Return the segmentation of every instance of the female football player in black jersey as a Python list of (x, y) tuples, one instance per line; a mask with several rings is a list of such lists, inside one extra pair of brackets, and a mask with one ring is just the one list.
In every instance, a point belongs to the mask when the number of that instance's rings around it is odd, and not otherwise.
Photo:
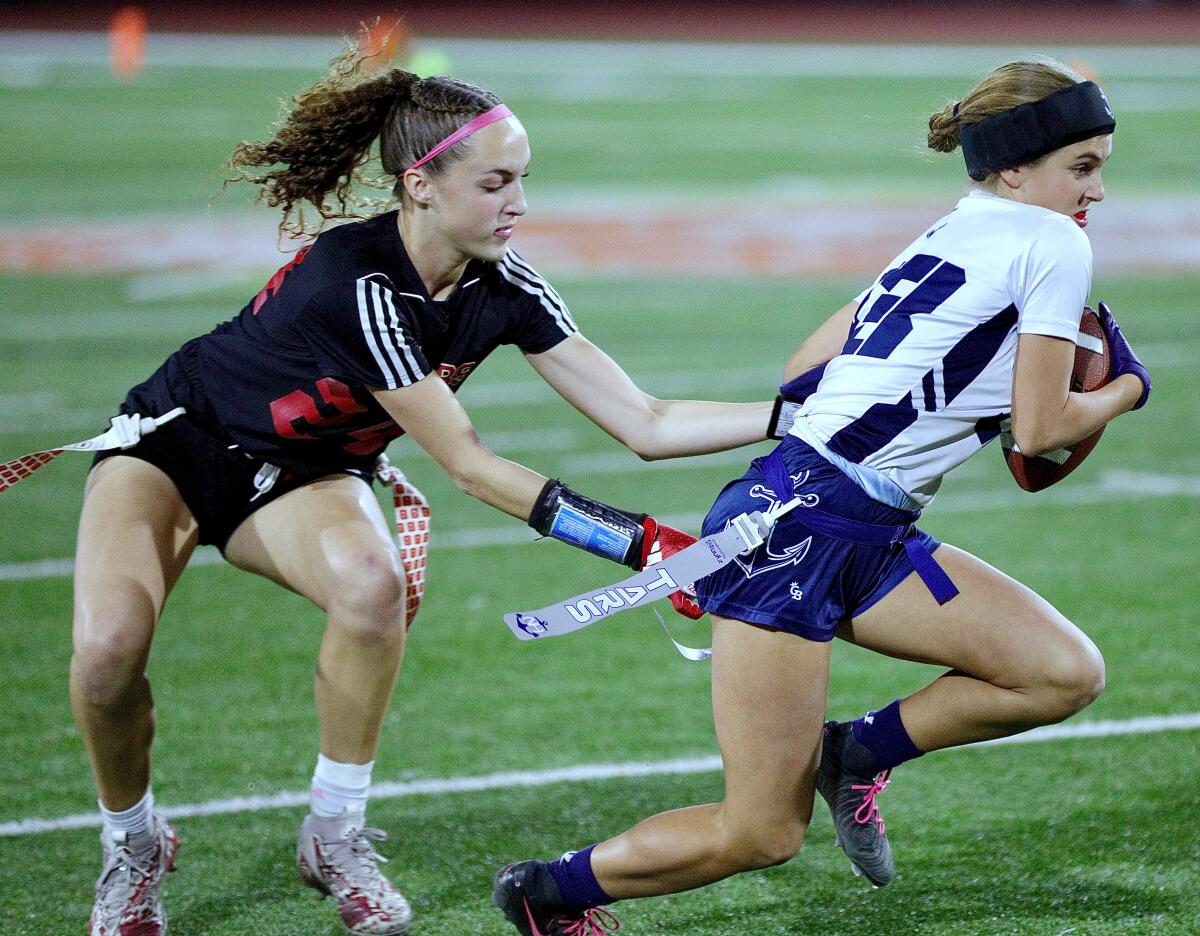
[(379, 870), (364, 814), (373, 758), (402, 659), (406, 630), (406, 581), (400, 555), (368, 482), (388, 441), (405, 431), (435, 459), (460, 489), (546, 533), (639, 569), (655, 542), (669, 551), (691, 539), (646, 517), (609, 508), (487, 450), (452, 392), (499, 344), (517, 345), (540, 375), (578, 410), (645, 459), (718, 451), (764, 439), (771, 405), (656, 400), (639, 390), (619, 366), (581, 334), (556, 291), (508, 246), (526, 210), (522, 179), (531, 155), (525, 130), (493, 94), (456, 80), (391, 70), (364, 77), (348, 54), (303, 95), (270, 141), (239, 145), (230, 166), (259, 185), (267, 203), (283, 209), (282, 229), (299, 227), (302, 204), (325, 220), (355, 218), (352, 187), (376, 140), (400, 208), (330, 228), (299, 252), (235, 318), (181, 347), (151, 378), (130, 391), (121, 412), (148, 418), (185, 410), (128, 449), (100, 454), (88, 480), (78, 537), (70, 697), (90, 758), (104, 820), (104, 862), (91, 923), (92, 936), (156, 936), (166, 927), (159, 892), (162, 874), (173, 867), (178, 836), (153, 810), (149, 770), (155, 711), (144, 668), (162, 606), (198, 543), (215, 543), (232, 564), (307, 597), (329, 615), (315, 673), (320, 755), (312, 783), (312, 810), (300, 830), (297, 857), (304, 883), (334, 897), (350, 933), (404, 933), (410, 917), (409, 905)]

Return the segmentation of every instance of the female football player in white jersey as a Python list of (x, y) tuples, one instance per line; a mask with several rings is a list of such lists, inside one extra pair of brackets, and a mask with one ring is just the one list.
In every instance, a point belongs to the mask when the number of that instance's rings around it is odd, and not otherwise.
[(531, 152), (523, 126), (492, 93), (449, 78), (425, 78), (398, 69), (360, 76), (348, 56), (303, 95), (270, 141), (240, 145), (231, 164), (247, 172), (289, 222), (304, 203), (326, 218), (347, 218), (357, 172), (377, 138), (400, 208), (327, 230), (272, 278), (235, 318), (179, 349), (149, 380), (130, 391), (121, 413), (156, 418), (184, 409), (133, 446), (101, 455), (88, 480), (78, 537), (71, 698), (97, 784), (103, 820), (104, 861), (91, 922), (92, 936), (159, 936), (166, 929), (159, 887), (174, 862), (178, 838), (153, 811), (149, 755), (156, 720), (145, 665), (162, 607), (198, 542), (216, 544), (231, 563), (309, 598), (329, 615), (315, 670), (320, 749), (312, 785), (312, 810), (301, 828), (296, 856), (304, 882), (334, 897), (344, 925), (354, 934), (406, 933), (409, 904), (380, 871), (373, 843), (383, 834), (363, 826), (371, 769), (404, 648), (411, 582), (368, 482), (387, 441), (407, 431), (465, 491), (553, 536), (640, 569), (652, 545), (693, 540), (648, 518), (607, 507), (494, 454), (482, 445), (453, 392), (499, 344), (517, 345), (542, 377), (581, 412), (644, 458), (682, 457), (765, 439), (771, 405), (660, 401), (641, 392), (617, 364), (582, 336), (555, 290), (507, 245), (527, 209), (522, 183)]
[[(1090, 703), (1104, 687), (1104, 661), (1092, 642), (1048, 602), (974, 556), (933, 539), (913, 524), (946, 473), (986, 445), (1009, 415), (1020, 450), (1030, 456), (1072, 444), (1148, 399), (1150, 379), (1103, 305), (1100, 314), (1113, 354), (1112, 382), (1091, 394), (1069, 392), (1078, 326), (1091, 283), (1092, 253), (1084, 232), (1089, 208), (1105, 196), (1100, 175), (1111, 150), (1115, 119), (1101, 90), (1056, 62), (1011, 62), (988, 75), (965, 98), (930, 117), (928, 145), (941, 153), (962, 147), (973, 186), (956, 208), (919, 235), (859, 298), (836, 313), (799, 347), (786, 369), (785, 397), (807, 397), (778, 448), (723, 490), (704, 523), (706, 536), (739, 514), (798, 496), (802, 506), (781, 519), (764, 545), (697, 583), (700, 606), (713, 614), (713, 708), (726, 782), (724, 801), (657, 814), (620, 835), (551, 862), (523, 861), (499, 871), (492, 899), (523, 934), (553, 936), (613, 926), (609, 901), (692, 889), (741, 871), (785, 862), (800, 849), (817, 789), (831, 806), (838, 837), (857, 871), (882, 886), (895, 871), (875, 799), (893, 767), (929, 751), (1012, 734), (1068, 717)], [(949, 672), (919, 691), (851, 723), (823, 723), (831, 639), (836, 635), (886, 655), (945, 666)]]

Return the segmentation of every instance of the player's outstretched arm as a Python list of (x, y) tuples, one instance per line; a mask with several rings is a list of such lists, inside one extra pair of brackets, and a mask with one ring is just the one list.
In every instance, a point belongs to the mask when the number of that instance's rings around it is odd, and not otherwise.
[(728, 403), (657, 399), (641, 391), (626, 373), (611, 357), (578, 333), (566, 339), (548, 351), (526, 356), (534, 368), (564, 399), (641, 458), (649, 460), (721, 451), (765, 439), (772, 403)]
[(440, 466), (461, 490), (525, 522), (539, 532), (640, 571), (654, 552), (667, 556), (695, 539), (642, 514), (621, 510), (594, 500), (490, 451), (480, 440), (463, 408), (444, 381), (432, 374), (408, 386), (392, 390), (378, 390), (373, 393), (385, 410)]
[(467, 414), (444, 381), (433, 373), (410, 385), (392, 390), (376, 390), (373, 394), (391, 417), (433, 458), (459, 489), (512, 516), (526, 521), (547, 478), (533, 471), (496, 455), (483, 444), (476, 433)]
[(1012, 432), (1021, 452), (1030, 457), (1071, 445), (1090, 435), (1113, 419), (1135, 407), (1141, 399), (1145, 388), (1141, 379), (1132, 372), (1118, 373), (1111, 382), (1097, 390), (1085, 393), (1071, 392), (1069, 388), (1076, 345), (1065, 339), (1028, 333), (1019, 335), (1013, 378), (1012, 401)]

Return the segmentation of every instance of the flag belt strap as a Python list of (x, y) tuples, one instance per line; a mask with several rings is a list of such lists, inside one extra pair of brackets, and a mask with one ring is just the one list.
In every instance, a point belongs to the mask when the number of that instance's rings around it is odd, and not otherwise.
[[(814, 507), (806, 507), (801, 516), (801, 522), (813, 531), (832, 538), (860, 545), (883, 546), (898, 543), (902, 544), (916, 572), (940, 606), (960, 593), (949, 576), (936, 561), (916, 526), (920, 511), (906, 512), (910, 518), (906, 522), (895, 524), (874, 524), (842, 517)], [(762, 462), (767, 484), (780, 502), (792, 499), (796, 494), (794, 482), (786, 467), (780, 448), (776, 447)]]

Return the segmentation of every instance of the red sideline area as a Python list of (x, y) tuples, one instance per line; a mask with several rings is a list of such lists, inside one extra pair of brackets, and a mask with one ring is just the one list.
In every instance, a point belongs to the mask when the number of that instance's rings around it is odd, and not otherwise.
[[(329, 3), (270, 0), (182, 4), (174, 0), (152, 0), (137, 5), (146, 9), (151, 32), (305, 33), (326, 34), (353, 32), (360, 22), (403, 16), (414, 35), (502, 38), (574, 38), (888, 42), (981, 43), (1036, 41), (1066, 43), (1192, 43), (1200, 41), (1200, 4), (1165, 0), (1079, 0), (1067, 3), (955, 0), (892, 3), (851, 0), (844, 2), (713, 2), (709, 0), (667, 0), (663, 2), (582, 2), (442, 0)], [(0, 1), (0, 29), (61, 30), (105, 30), (115, 10), (131, 4), (119, 2), (52, 2), (12, 3)]]

